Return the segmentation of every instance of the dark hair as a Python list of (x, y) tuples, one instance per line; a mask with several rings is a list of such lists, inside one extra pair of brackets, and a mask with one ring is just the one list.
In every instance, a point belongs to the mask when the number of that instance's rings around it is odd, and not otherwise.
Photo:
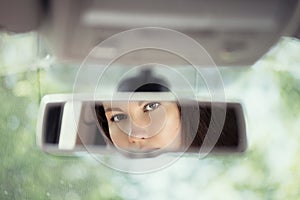
[(96, 116), (99, 123), (101, 130), (102, 128), (101, 132), (104, 132), (104, 136), (107, 137), (104, 139), (108, 140), (107, 139), (111, 142), (112, 142), (109, 132), (109, 128), (107, 119), (105, 115), (105, 111), (103, 105), (101, 104), (97, 104), (96, 102), (95, 106)]

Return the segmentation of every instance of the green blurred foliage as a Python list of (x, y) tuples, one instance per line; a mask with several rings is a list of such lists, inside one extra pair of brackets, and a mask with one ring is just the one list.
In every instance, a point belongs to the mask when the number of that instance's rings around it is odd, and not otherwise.
[(280, 72), (276, 71), (278, 72), (274, 72), (274, 74), (278, 83), (279, 88), (282, 99), (282, 106), (281, 108), (286, 117), (290, 117), (288, 119), (289, 121), (292, 117), (294, 119), (300, 117), (300, 88), (300, 80), (299, 78), (295, 78), (291, 72), (287, 71), (282, 71)]

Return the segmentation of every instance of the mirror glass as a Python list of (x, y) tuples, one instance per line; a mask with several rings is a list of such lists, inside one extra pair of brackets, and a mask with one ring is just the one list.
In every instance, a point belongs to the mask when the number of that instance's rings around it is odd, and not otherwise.
[(241, 104), (232, 102), (226, 102), (225, 119), (223, 124), (220, 124), (217, 118), (212, 115), (212, 108), (216, 114), (222, 113), (222, 107), (224, 103), (199, 102), (186, 100), (180, 101), (168, 100), (160, 101), (156, 99), (150, 100), (136, 100), (126, 101), (122, 100), (116, 101), (103, 101), (65, 100), (57, 98), (48, 98), (48, 101), (43, 100), (40, 112), (40, 120), (38, 124), (38, 139), (41, 146), (46, 152), (65, 153), (72, 153), (80, 151), (86, 151), (104, 153), (117, 151), (127, 155), (140, 153), (146, 156), (149, 154), (159, 154), (169, 152), (193, 152), (198, 153), (201, 148), (214, 152), (243, 152), (246, 147), (246, 132), (245, 121), (243, 111)]

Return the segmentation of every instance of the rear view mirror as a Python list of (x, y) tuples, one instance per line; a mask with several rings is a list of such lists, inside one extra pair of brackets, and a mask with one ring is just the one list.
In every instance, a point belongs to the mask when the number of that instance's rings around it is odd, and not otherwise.
[[(129, 101), (122, 99), (111, 101), (104, 98), (95, 100), (86, 96), (68, 94), (56, 95), (48, 95), (43, 98), (40, 109), (37, 132), (37, 140), (40, 147), (46, 152), (58, 154), (70, 154), (87, 151), (89, 152), (103, 154), (118, 152), (129, 156), (138, 154), (144, 156), (158, 155), (162, 153), (179, 152), (186, 152), (195, 153), (208, 151), (217, 152), (243, 152), (246, 148), (246, 129), (244, 115), (241, 104), (232, 102), (220, 103), (216, 103), (200, 101), (196, 102), (185, 99), (179, 103), (171, 98), (165, 98), (169, 95), (159, 94), (147, 93), (139, 93), (140, 98), (136, 98)], [(221, 105), (226, 105), (224, 116), (223, 126), (219, 125), (218, 118), (212, 117), (212, 107), (216, 113), (222, 113)]]

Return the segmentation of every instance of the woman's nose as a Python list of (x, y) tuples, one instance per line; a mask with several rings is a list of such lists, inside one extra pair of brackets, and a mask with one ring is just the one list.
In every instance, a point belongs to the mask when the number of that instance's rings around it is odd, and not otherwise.
[(146, 127), (142, 127), (133, 123), (131, 125), (129, 136), (130, 137), (136, 138), (143, 139), (151, 137), (151, 133), (149, 133), (149, 131)]
[(140, 148), (141, 147), (141, 143), (145, 142), (144, 141), (144, 138), (140, 138), (132, 136), (128, 136), (128, 140), (131, 145), (134, 145), (135, 148)]
[(143, 112), (143, 110), (138, 106), (133, 103), (131, 104), (129, 104), (129, 109), (130, 125), (129, 136), (136, 138), (141, 138), (143, 139), (151, 137), (155, 135), (157, 131), (153, 131), (153, 126), (154, 128), (156, 124), (154, 123), (153, 125), (153, 121), (151, 118), (150, 114), (147, 112)]
[(130, 117), (132, 126), (133, 126), (137, 129), (141, 128), (141, 129), (145, 128), (150, 125), (151, 120), (148, 113), (145, 113), (138, 110), (139, 111), (134, 111), (130, 112)]

